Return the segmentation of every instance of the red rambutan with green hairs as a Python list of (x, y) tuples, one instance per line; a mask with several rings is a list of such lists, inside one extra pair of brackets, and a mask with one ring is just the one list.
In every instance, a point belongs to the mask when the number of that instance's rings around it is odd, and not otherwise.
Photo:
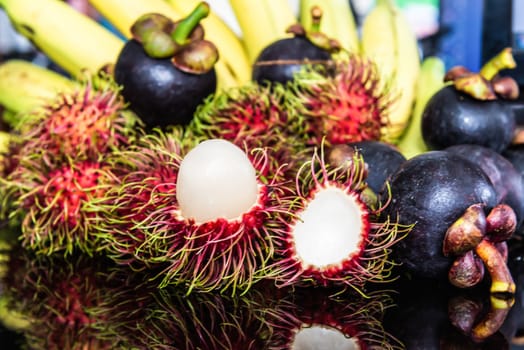
[(106, 173), (101, 170), (108, 165), (88, 160), (66, 163), (56, 168), (48, 168), (45, 163), (24, 159), (9, 176), (6, 182), (6, 196), (12, 198), (12, 209), (8, 216), (21, 218), (21, 239), (24, 246), (44, 254), (52, 254), (58, 251), (63, 251), (67, 254), (71, 253), (76, 246), (86, 252), (91, 253), (95, 247), (96, 243), (89, 227), (89, 217), (95, 215), (85, 208), (90, 201), (103, 195), (108, 182), (104, 177)]
[[(273, 254), (273, 213), (283, 208), (268, 205), (279, 203), (271, 199), (281, 191), (279, 168), (273, 165), (270, 149), (259, 148), (251, 149), (247, 146), (243, 149), (224, 139), (208, 139), (199, 143), (194, 139), (181, 140), (177, 135), (161, 133), (155, 136), (147, 135), (129, 150), (116, 154), (113, 169), (120, 181), (98, 204), (94, 204), (98, 213), (96, 225), (102, 247), (117, 261), (143, 268), (150, 266), (167, 266), (159, 276), (161, 288), (170, 285), (184, 285), (189, 293), (194, 290), (205, 291), (218, 290), (234, 294), (239, 290), (247, 291), (254, 282), (263, 277), (262, 272)], [(278, 169), (274, 173), (266, 169)]]
[(292, 89), (294, 95), (297, 100), (294, 105), (299, 107), (299, 113), (303, 114), (308, 144), (315, 146), (319, 145), (323, 140), (328, 144), (342, 144), (367, 140), (378, 140), (383, 138), (389, 124), (388, 113), (394, 98), (390, 92), (388, 85), (383, 82), (375, 64), (355, 54), (350, 54), (340, 58), (331, 67), (312, 66), (297, 73)]
[(105, 172), (100, 171), (108, 165), (104, 162), (109, 154), (132, 143), (140, 129), (134, 126), (135, 117), (127, 112), (118, 91), (110, 82), (101, 83), (94, 77), (76, 91), (60, 94), (53, 100), (47, 102), (27, 115), (16, 131), (19, 135), (15, 140), (17, 152), (10, 155), (14, 165), (7, 176), (0, 180), (4, 216), (19, 217), (22, 224), (22, 240), (25, 246), (45, 254), (51, 254), (57, 251), (71, 252), (74, 246), (78, 246), (86, 252), (91, 253), (95, 246), (87, 218), (95, 214), (86, 212), (87, 202), (103, 194), (108, 178), (104, 178)]
[(368, 282), (383, 282), (394, 279), (392, 271), (395, 265), (389, 258), (391, 247), (410, 231), (411, 226), (400, 225), (381, 215), (390, 200), (384, 199), (383, 203), (379, 202), (367, 192), (365, 163), (361, 155), (356, 153), (351, 161), (337, 167), (332, 166), (324, 161), (323, 147), (320, 151), (316, 150), (310, 160), (304, 163), (297, 173), (295, 189), (284, 197), (276, 197), (288, 209), (279, 212), (279, 219), (287, 226), (275, 240), (276, 251), (275, 260), (270, 267), (270, 276), (280, 286), (301, 285), (350, 287), (365, 295), (365, 287)]
[(105, 88), (95, 88), (92, 83), (88, 82), (84, 86), (73, 92), (58, 94), (54, 100), (50, 101), (25, 117), (24, 122), (20, 124), (23, 146), (23, 155), (33, 157), (39, 154), (48, 162), (61, 162), (64, 158), (77, 159), (87, 159), (98, 161), (113, 150), (126, 147), (134, 136), (135, 130), (133, 123), (139, 124), (138, 119), (125, 109), (124, 103), (116, 88), (108, 82)]
[(299, 139), (300, 135), (304, 135), (303, 121), (297, 110), (290, 105), (290, 100), (286, 97), (290, 94), (283, 85), (277, 84), (271, 88), (261, 86), (257, 84), (246, 84), (240, 87), (225, 90), (208, 98), (197, 110), (188, 128), (189, 132), (196, 137), (207, 139), (219, 138), (228, 140), (241, 147), (247, 142), (263, 139), (265, 146), (272, 147), (281, 143), (290, 143)]

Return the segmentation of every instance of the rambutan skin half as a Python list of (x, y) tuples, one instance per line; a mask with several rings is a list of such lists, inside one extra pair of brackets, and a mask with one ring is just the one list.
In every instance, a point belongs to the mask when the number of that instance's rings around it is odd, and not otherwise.
[(292, 88), (297, 101), (292, 104), (300, 107), (299, 113), (303, 114), (306, 132), (309, 137), (308, 144), (316, 147), (323, 141), (330, 145), (370, 140), (381, 140), (389, 124), (388, 112), (395, 97), (390, 93), (389, 88), (383, 81), (374, 63), (355, 54), (347, 54), (349, 56), (337, 59), (328, 73), (323, 67), (312, 66), (308, 69), (298, 73)]
[[(392, 270), (395, 265), (389, 258), (391, 247), (408, 233), (411, 226), (402, 226), (383, 217), (381, 213), (388, 202), (371, 204), (366, 196), (365, 165), (362, 155), (356, 154), (352, 164), (338, 167), (332, 167), (324, 162), (324, 155), (315, 151), (310, 161), (306, 162), (297, 172), (296, 185), (291, 194), (279, 199), (288, 210), (279, 212), (278, 220), (286, 224), (286, 229), (279, 231), (280, 235), (275, 240), (276, 252), (274, 262), (269, 266), (268, 278), (273, 279), (278, 286), (331, 286), (350, 287), (361, 293), (365, 293), (364, 289), (367, 283), (393, 280)], [(322, 203), (323, 209), (318, 209), (320, 204), (313, 205), (321, 195), (329, 201)], [(313, 230), (298, 229), (298, 225), (315, 225)], [(344, 214), (343, 223), (336, 226), (330, 224), (341, 219)], [(346, 247), (343, 252), (338, 249), (350, 241), (351, 248)], [(342, 197), (346, 207), (341, 209), (338, 204)], [(335, 194), (336, 202), (329, 198), (330, 193)], [(317, 256), (329, 256), (328, 261), (323, 257), (320, 261)], [(305, 237), (309, 239), (304, 243), (298, 243), (304, 241)]]

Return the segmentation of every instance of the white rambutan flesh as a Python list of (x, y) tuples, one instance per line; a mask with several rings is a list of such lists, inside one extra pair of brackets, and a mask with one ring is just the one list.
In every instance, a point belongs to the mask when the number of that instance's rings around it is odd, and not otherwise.
[(359, 252), (365, 226), (367, 212), (355, 194), (348, 193), (336, 187), (328, 187), (318, 191), (305, 208), (300, 214), (296, 224), (292, 230), (296, 253), (306, 266), (313, 266), (317, 268), (323, 268), (333, 264), (337, 264), (347, 259), (353, 254)]
[(222, 139), (211, 139), (202, 142), (187, 153), (181, 162), (177, 182), (177, 199), (182, 214), (185, 218), (193, 219), (197, 222), (206, 222), (221, 218), (230, 220), (238, 218), (244, 213), (248, 212), (258, 200), (258, 185), (256, 172), (246, 153), (242, 149), (230, 142)]
[(314, 325), (310, 327), (303, 328), (296, 333), (291, 348), (293, 350), (327, 349), (340, 350), (358, 350), (360, 347), (355, 340), (346, 336), (337, 329), (320, 325)]

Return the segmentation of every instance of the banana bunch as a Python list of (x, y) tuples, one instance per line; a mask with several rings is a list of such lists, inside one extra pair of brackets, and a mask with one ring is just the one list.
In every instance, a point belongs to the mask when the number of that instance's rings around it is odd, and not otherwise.
[(405, 16), (392, 0), (377, 0), (375, 6), (368, 14), (364, 20), (361, 32), (361, 53), (376, 63), (384, 81), (390, 85), (391, 92), (396, 98), (390, 111), (390, 126), (387, 131), (386, 141), (396, 142), (409, 123), (415, 97), (415, 87), (421, 65), (417, 39), (410, 24)]
[(31, 41), (54, 62), (74, 77), (80, 77), (87, 71), (94, 73), (108, 64), (115, 62), (124, 44), (122, 40), (87, 16), (77, 11), (66, 3), (59, 0), (0, 0), (0, 6), (5, 10), (16, 30)]
[(264, 48), (276, 40), (281, 39), (287, 36), (286, 31), (290, 25), (294, 24), (298, 21), (288, 0), (229, 0), (229, 1), (243, 34), (243, 43), (247, 53), (250, 63), (253, 63)]
[(424, 59), (421, 64), (420, 73), (417, 80), (415, 98), (415, 102), (412, 115), (408, 127), (402, 135), (397, 145), (402, 154), (408, 159), (419, 154), (424, 152), (428, 149), (423, 140), (421, 126), (423, 111), (429, 99), (439, 90), (445, 85), (444, 81), (445, 71), (445, 65), (442, 59), (436, 56), (429, 56)]
[(323, 12), (322, 19), (320, 25), (320, 31), (324, 33), (329, 37), (337, 40), (344, 49), (350, 52), (358, 52), (360, 49), (360, 40), (355, 19), (348, 0), (301, 0), (299, 4), (299, 15), (300, 23), (306, 28), (310, 28), (312, 19), (310, 13), (312, 7), (317, 6), (321, 8)]

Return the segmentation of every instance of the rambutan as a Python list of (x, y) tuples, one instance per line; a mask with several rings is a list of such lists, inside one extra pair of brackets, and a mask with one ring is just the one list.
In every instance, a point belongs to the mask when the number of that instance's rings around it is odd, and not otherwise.
[(102, 169), (108, 165), (91, 161), (82, 161), (67, 163), (55, 169), (47, 167), (45, 163), (24, 159), (8, 177), (5, 181), (6, 197), (11, 198), (12, 210), (9, 214), (10, 217), (19, 217), (21, 221), (21, 239), (24, 246), (45, 254), (51, 254), (57, 251), (65, 251), (66, 254), (71, 253), (74, 247), (79, 247), (85, 252), (91, 253), (96, 243), (89, 227), (89, 217), (95, 214), (85, 210), (88, 202), (103, 195), (106, 183)]
[(348, 294), (330, 294), (330, 290), (322, 288), (298, 288), (284, 296), (266, 318), (273, 331), (268, 342), (268, 349), (276, 350), (297, 349), (371, 349), (398, 350), (403, 349), (402, 344), (383, 328), (382, 323), (386, 310), (394, 305), (393, 299), (387, 291), (375, 291), (366, 298), (352, 293)]
[(398, 224), (380, 214), (388, 204), (387, 199), (382, 203), (366, 196), (367, 185), (365, 181), (366, 171), (363, 157), (357, 151), (352, 162), (348, 162), (338, 167), (333, 167), (324, 161), (323, 147), (297, 171), (296, 186), (290, 194), (282, 198), (277, 198), (287, 209), (278, 213), (278, 219), (286, 225), (286, 229), (279, 231), (279, 236), (275, 238), (276, 253), (275, 260), (270, 267), (269, 277), (274, 278), (278, 286), (301, 285), (335, 286), (350, 287), (365, 295), (365, 285), (369, 282), (384, 282), (393, 279), (392, 272), (394, 264), (389, 258), (390, 248), (410, 230), (410, 226)]
[(17, 312), (28, 321), (26, 326), (21, 330), (30, 349), (60, 350), (65, 349), (113, 349), (113, 345), (117, 343), (114, 339), (102, 339), (98, 337), (98, 329), (93, 326), (103, 320), (103, 316), (91, 311), (98, 307), (107, 297), (99, 287), (113, 282), (110, 278), (110, 274), (104, 273), (104, 265), (108, 262), (102, 257), (89, 257), (84, 254), (76, 254), (66, 257), (57, 255), (53, 256), (38, 255), (31, 251), (15, 246), (10, 253), (5, 274), (2, 278), (3, 291), (9, 302), (8, 306), (11, 311)]
[(114, 163), (113, 171), (128, 174), (116, 176), (121, 180), (97, 205), (98, 219), (97, 230), (108, 254), (121, 263), (135, 265), (139, 268), (168, 265), (160, 276), (160, 286), (175, 285), (184, 285), (189, 293), (194, 289), (208, 291), (217, 289), (234, 293), (237, 289), (246, 290), (261, 276), (265, 266), (273, 255), (273, 240), (272, 213), (282, 208), (269, 206), (276, 201), (269, 200), (279, 192), (279, 172), (268, 172), (267, 168), (275, 169), (269, 149), (243, 149), (224, 139), (210, 139), (190, 146), (192, 139), (187, 142), (172, 134), (147, 135), (127, 151), (120, 153)]
[(297, 102), (293, 104), (304, 117), (306, 133), (310, 145), (317, 146), (324, 140), (327, 144), (342, 144), (367, 140), (380, 140), (386, 133), (389, 122), (388, 115), (390, 106), (394, 99), (387, 85), (383, 83), (382, 79), (375, 64), (355, 54), (348, 54), (347, 57), (340, 57), (327, 72), (326, 67), (318, 66), (312, 66), (297, 73), (294, 83), (291, 89), (294, 93)]
[(126, 111), (124, 103), (118, 92), (108, 83), (105, 89), (95, 90), (91, 83), (86, 83), (85, 87), (73, 92), (58, 94), (54, 100), (50, 101), (24, 118), (24, 122), (20, 124), (23, 146), (22, 156), (34, 157), (39, 154), (48, 162), (54, 163), (63, 161), (64, 157), (74, 159), (88, 159), (97, 161), (106, 154), (115, 149), (126, 147), (134, 133), (133, 123), (139, 123), (137, 118)]

